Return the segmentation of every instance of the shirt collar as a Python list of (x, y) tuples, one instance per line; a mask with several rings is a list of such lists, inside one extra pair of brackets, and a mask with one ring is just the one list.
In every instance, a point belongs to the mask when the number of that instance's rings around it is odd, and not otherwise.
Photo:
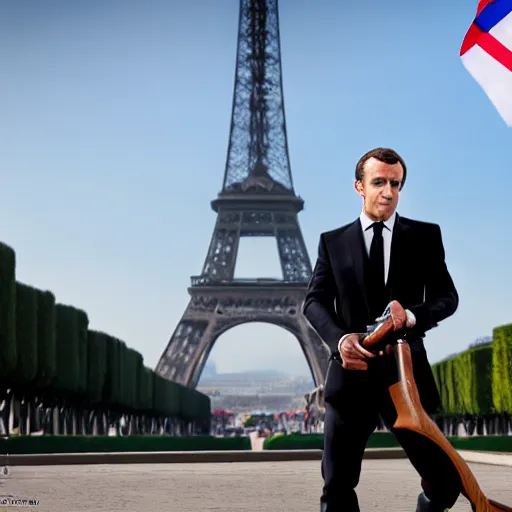
[[(363, 232), (371, 226), (374, 222), (375, 221), (371, 220), (363, 210), (360, 215), (360, 221), (362, 226)], [(384, 221), (384, 225), (389, 231), (393, 232), (393, 229), (396, 218), (396, 211), (395, 211), (388, 220)]]

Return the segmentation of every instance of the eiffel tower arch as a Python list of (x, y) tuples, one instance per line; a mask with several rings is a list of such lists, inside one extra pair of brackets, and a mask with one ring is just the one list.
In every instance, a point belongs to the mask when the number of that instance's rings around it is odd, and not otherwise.
[[(301, 313), (302, 304), (312, 272), (311, 264), (303, 238), (298, 216), (305, 203), (294, 190), (288, 150), (283, 93), (277, 0), (241, 0), (233, 104), (226, 164), (222, 189), (211, 205), (218, 216), (201, 274), (192, 278), (188, 292), (191, 298), (154, 371), (164, 377), (195, 388), (215, 342), (221, 334), (236, 326), (251, 322), (267, 322), (281, 327), (292, 333), (298, 340), (317, 386), (324, 382), (328, 359), (328, 349)], [(282, 279), (235, 279), (235, 268), (240, 238), (270, 236), (276, 240), (282, 273)]]

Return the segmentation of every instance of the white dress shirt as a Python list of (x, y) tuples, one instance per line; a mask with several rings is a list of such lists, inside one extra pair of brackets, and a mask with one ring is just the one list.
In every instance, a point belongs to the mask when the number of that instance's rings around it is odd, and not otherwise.
[[(395, 223), (396, 215), (395, 211), (390, 218), (384, 222), (384, 228), (382, 231), (384, 246), (384, 263), (385, 267), (384, 272), (386, 285), (387, 281), (389, 269), (391, 250), (391, 244), (393, 228)], [(374, 223), (363, 210), (360, 216), (360, 220), (363, 232), (367, 254), (369, 255), (374, 232), (372, 225)]]
[[(386, 284), (388, 278), (391, 254), (391, 245), (393, 230), (396, 218), (396, 212), (394, 212), (388, 220), (384, 221), (384, 228), (382, 231), (384, 246), (384, 263), (385, 267), (384, 272)], [(360, 219), (367, 253), (369, 256), (371, 244), (373, 237), (373, 227), (371, 227), (374, 221), (369, 218), (363, 210), (360, 215)], [(414, 326), (416, 322), (416, 318), (412, 312), (406, 309), (407, 320)], [(338, 348), (340, 348), (342, 341), (350, 334), (346, 334), (340, 339)]]

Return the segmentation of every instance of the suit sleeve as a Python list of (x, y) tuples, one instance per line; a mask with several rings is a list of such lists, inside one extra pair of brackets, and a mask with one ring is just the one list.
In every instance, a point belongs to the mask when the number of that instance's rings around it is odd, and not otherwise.
[(424, 302), (409, 308), (416, 318), (416, 323), (414, 330), (422, 334), (434, 327), (441, 321), (454, 314), (458, 307), (459, 299), (458, 294), (451, 276), (449, 273), (445, 260), (445, 252), (442, 240), (441, 229), (436, 224), (426, 247), (427, 255), (428, 259), (426, 263), (425, 290)]
[(335, 310), (336, 286), (326, 247), (324, 236), (321, 234), (317, 261), (311, 277), (302, 310), (303, 314), (322, 339), (328, 346), (333, 354), (338, 351), (338, 342), (343, 335), (347, 334), (346, 329), (342, 326), (338, 316)]

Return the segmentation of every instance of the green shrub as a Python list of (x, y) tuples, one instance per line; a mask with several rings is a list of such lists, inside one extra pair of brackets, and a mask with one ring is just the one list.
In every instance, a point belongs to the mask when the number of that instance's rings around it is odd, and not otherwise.
[(492, 385), (493, 403), (495, 411), (499, 413), (512, 413), (512, 324), (496, 327), (493, 331), (493, 335), (492, 380)]
[(17, 370), (15, 379), (17, 384), (22, 386), (26, 390), (31, 386), (33, 390), (34, 381), (36, 377), (38, 368), (37, 320), (38, 294), (36, 290), (32, 287), (16, 281), (16, 332)]
[(15, 319), (16, 289), (15, 272), (16, 258), (14, 250), (10, 247), (4, 244), (0, 243), (0, 380), (8, 380), (16, 371), (17, 360), (16, 343), (16, 324)]
[(56, 326), (55, 297), (51, 292), (47, 291), (38, 290), (37, 325), (38, 372), (37, 373), (37, 385), (38, 389), (50, 387), (54, 384), (57, 372), (56, 353)]

